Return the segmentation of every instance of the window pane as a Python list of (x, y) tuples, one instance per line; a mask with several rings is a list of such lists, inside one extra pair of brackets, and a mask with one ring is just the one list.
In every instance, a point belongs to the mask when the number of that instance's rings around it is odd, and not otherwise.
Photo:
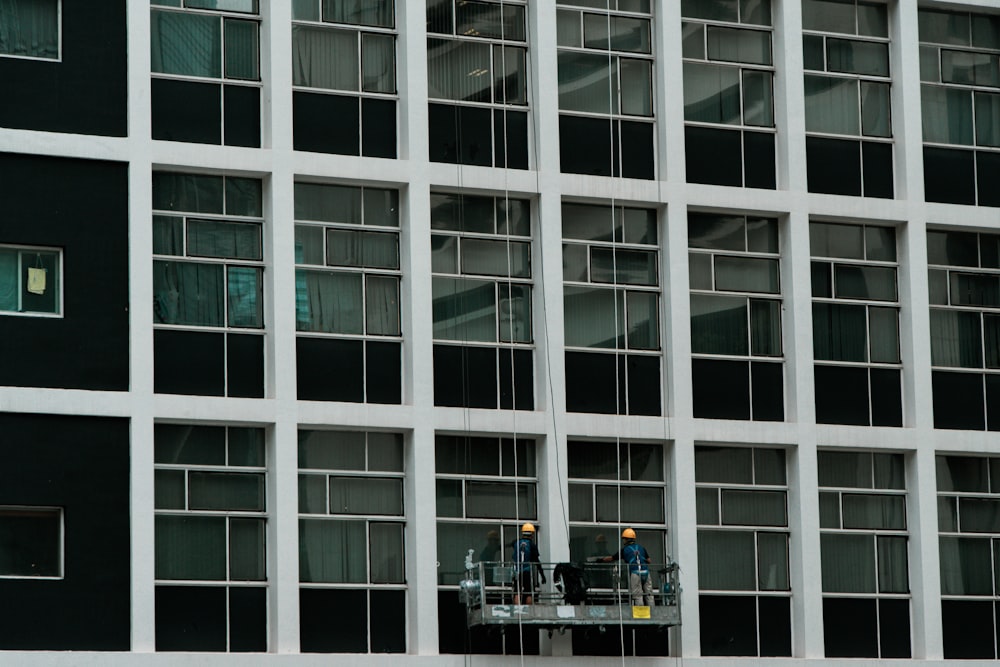
[(936, 83), (940, 82), (940, 62), (939, 49), (922, 45), (919, 47), (920, 61), (920, 75), (921, 81), (925, 82)]
[(300, 430), (299, 434), (298, 455), (298, 466), (303, 469), (352, 470), (365, 470), (365, 436), (363, 432), (343, 431)]
[(533, 519), (537, 516), (535, 501), (535, 484), (466, 481), (466, 516), (480, 518)]
[(841, 225), (812, 222), (810, 226), (810, 236), (811, 254), (815, 257), (833, 257), (849, 259), (864, 259), (864, 227), (859, 225)]
[(716, 0), (709, 2), (702, 0), (682, 0), (681, 5), (682, 15), (687, 18), (696, 18), (732, 22), (736, 23), (739, 19), (737, 0)]
[(839, 493), (822, 492), (819, 494), (820, 528), (832, 528), (836, 529), (841, 528), (840, 495)]
[(963, 305), (996, 307), (1000, 306), (1000, 276), (995, 275), (973, 274), (960, 273), (952, 271), (950, 275), (950, 292), (952, 305)]
[(258, 4), (257, 0), (185, 0), (185, 6), (192, 8), (197, 8), (248, 13), (258, 13)]
[(298, 270), (296, 272), (296, 288), (305, 294), (305, 298), (297, 301), (296, 326), (298, 331), (306, 331), (349, 334), (363, 334), (362, 279), (361, 274)]
[(722, 489), (722, 525), (783, 526), (787, 525), (785, 493), (780, 491), (758, 491)]
[(627, 321), (628, 325), (627, 340), (628, 349), (659, 349), (659, 337), (658, 333), (659, 315), (659, 295), (653, 292), (635, 292), (629, 291), (627, 295)]
[(779, 292), (778, 260), (725, 256), (715, 256), (715, 273), (716, 289), (727, 291), (758, 292), (775, 294)]
[(1000, 317), (983, 313), (984, 334), (985, 363), (986, 367), (993, 369), (1000, 368)]
[(962, 538), (941, 536), (939, 540), (942, 595), (992, 595), (994, 591), (993, 582), (993, 566), (991, 555), (989, 538)]
[(892, 301), (896, 301), (896, 268), (836, 264), (834, 268), (836, 294), (837, 298), (847, 298)]
[(592, 241), (604, 241), (621, 240), (623, 234), (621, 209), (615, 210), (608, 206), (579, 205), (575, 204), (563, 204), (562, 208), (563, 238), (570, 239)]
[(747, 299), (742, 297), (726, 297), (691, 294), (691, 337), (692, 353), (715, 354), (748, 355), (748, 326)]
[(155, 463), (178, 464), (221, 465), (226, 464), (226, 431), (224, 427), (158, 424), (154, 425), (154, 459)]
[(368, 334), (396, 336), (400, 335), (399, 300), (399, 281), (398, 277), (369, 275), (365, 277), (366, 291), (366, 329)]
[(223, 177), (166, 172), (153, 172), (153, 209), (205, 213), (216, 213), (220, 214), (224, 213)]
[(155, 491), (155, 509), (186, 509), (186, 473), (181, 470), (158, 470), (155, 473), (154, 487)]
[(889, 67), (888, 44), (881, 42), (856, 41), (832, 38), (827, 38), (827, 63), (828, 71), (889, 77)]
[(754, 532), (698, 530), (698, 559), (700, 590), (756, 590), (757, 578), (755, 563)]
[[(158, 254), (183, 256), (184, 252), (184, 218), (169, 216), (153, 215), (153, 253)], [(6, 253), (11, 251), (0, 250), (0, 253)], [(13, 273), (16, 277), (16, 265)]]
[(689, 246), (693, 248), (705, 248), (723, 250), (746, 251), (745, 229), (746, 219), (742, 216), (728, 216), (724, 215), (689, 213), (688, 218), (688, 232)]
[(753, 484), (753, 470), (752, 449), (740, 447), (720, 447), (700, 446), (695, 449), (696, 482), (714, 483)]
[(327, 477), (322, 475), (304, 475), (300, 474), (298, 478), (299, 508), (299, 513), (316, 514), (327, 514), (329, 510), (329, 505), (327, 501)]
[(402, 480), (395, 478), (349, 477), (330, 476), (330, 514), (364, 514), (401, 516), (403, 512)]
[(630, 479), (641, 481), (664, 481), (663, 458), (663, 448), (658, 445), (647, 445), (632, 443), (629, 446)]
[(256, 81), (260, 79), (259, 70), (259, 39), (258, 34), (259, 26), (257, 22), (253, 21), (226, 19), (224, 23), (225, 30), (226, 76), (230, 78)]
[(327, 229), (327, 263), (332, 266), (344, 266), (399, 269), (398, 234), (392, 233), (366, 232), (340, 229)]
[(184, 580), (226, 580), (227, 567), (226, 558), (226, 519), (222, 517), (180, 516), (157, 515), (155, 519), (155, 540), (156, 544), (155, 575), (157, 579)]
[(706, 58), (705, 32), (705, 27), (703, 24), (691, 22), (682, 22), (682, 57), (703, 60)]
[(299, 220), (361, 224), (362, 220), (362, 188), (345, 186), (305, 183), (295, 183), (295, 219)]
[(870, 358), (871, 362), (894, 363), (900, 363), (898, 320), (898, 311), (893, 308), (883, 308), (869, 307), (870, 346)]
[(495, 46), (493, 50), (494, 65), (493, 76), (494, 101), (498, 103), (515, 104), (527, 104), (527, 81), (526, 74), (527, 68), (526, 49), (518, 47), (505, 47)]
[[(596, 496), (597, 521), (617, 523), (662, 523), (664, 519), (664, 500), (662, 488), (597, 485)], [(619, 497), (621, 504), (619, 511)]]
[(266, 581), (265, 552), (265, 520), (261, 519), (235, 518), (230, 518), (230, 579), (237, 581)]
[(890, 91), (889, 84), (865, 81), (861, 81), (862, 132), (865, 136), (886, 137), (892, 136), (891, 127), (891, 116)]
[(59, 3), (55, 0), (30, 0), (21, 2), (5, 3), (0, 9), (0, 54), (53, 59), (59, 58)]
[(20, 253), (21, 274), (20, 307), (21, 312), (58, 313), (60, 306), (60, 279), (59, 256), (56, 252), (26, 251)]
[(903, 496), (843, 494), (843, 528), (848, 529), (906, 530), (905, 503)]
[(404, 472), (403, 447), (403, 436), (397, 433), (369, 432), (367, 436), (368, 442), (368, 469), (373, 471)]
[(923, 134), (924, 141), (929, 142), (968, 145), (973, 145), (973, 102), (972, 91), (962, 89), (923, 85), (921, 91)]
[(259, 225), (208, 220), (188, 219), (188, 245), (187, 254), (193, 256), (258, 260), (262, 259), (261, 240), (261, 230)]
[(528, 343), (532, 341), (531, 291), (530, 285), (521, 285), (510, 283), (499, 283), (497, 286), (500, 297), (498, 306), (499, 316), (499, 339), (504, 342), (517, 342)]
[(873, 466), (874, 488), (883, 489), (896, 489), (901, 490), (905, 489), (905, 479), (904, 458), (902, 454), (884, 453), (873, 453)]
[(753, 355), (768, 356), (781, 356), (782, 352), (781, 339), (781, 302), (773, 300), (750, 299), (751, 350)]
[(262, 269), (247, 267), (227, 267), (229, 326), (236, 327), (263, 328), (262, 282)]
[(909, 593), (907, 565), (907, 537), (877, 536), (878, 556), (878, 569), (879, 593)]
[(63, 519), (61, 510), (21, 507), (0, 510), (0, 576), (23, 577), (58, 577), (63, 575)]
[(782, 485), (786, 484), (785, 455), (784, 449), (772, 449), (754, 448), (753, 452), (754, 468), (754, 480), (757, 485), (771, 484)]
[(689, 253), (689, 282), (691, 290), (713, 290), (713, 278), (712, 255), (704, 253)]
[(883, 3), (858, 1), (858, 34), (867, 36), (888, 37), (888, 26), (887, 5)]
[(502, 240), (492, 240), (473, 238), (464, 238), (461, 243), (462, 247), (462, 273), (470, 275), (484, 275), (522, 277), (531, 277), (530, 255), (530, 244), (522, 242), (509, 242)]
[(768, 65), (772, 64), (770, 33), (766, 31), (739, 29), (714, 26), (707, 26), (707, 45), (708, 59), (720, 61), (753, 64)]
[(929, 303), (933, 305), (948, 305), (949, 301), (949, 289), (948, 272), (943, 270), (929, 269), (928, 272), (929, 296)]
[[(578, 479), (617, 479), (620, 473), (619, 460), (619, 445), (615, 443), (575, 442), (570, 441), (568, 451), (568, 468), (570, 477)], [(623, 443), (621, 447), (627, 446)]]
[(853, 306), (829, 303), (813, 303), (813, 329), (814, 355), (817, 360), (867, 362), (867, 349), (866, 310), (864, 306)]
[(293, 85), (339, 90), (354, 91), (359, 89), (358, 34), (353, 31), (310, 27), (296, 24), (292, 26), (293, 43), (292, 47), (293, 69)]
[(189, 509), (197, 510), (263, 511), (265, 507), (263, 474), (253, 473), (235, 473), (193, 471), (189, 472)]
[(822, 588), (824, 593), (876, 593), (876, 572), (874, 535), (840, 534), (822, 533), (821, 538), (822, 570)]
[(804, 0), (802, 4), (802, 20), (804, 29), (851, 34), (856, 34), (856, 26), (855, 3), (851, 0)]
[(645, 285), (654, 286), (658, 283), (656, 262), (657, 258), (657, 252), (614, 249), (596, 246), (591, 248), (591, 282), (630, 285)]
[(217, 16), (178, 12), (152, 10), (151, 15), (151, 71), (161, 73), (220, 78), (222, 59), (221, 19)]
[(154, 323), (217, 326), (224, 326), (223, 275), (223, 266), (219, 265), (154, 261)]
[(805, 75), (806, 131), (850, 135), (856, 136), (860, 134), (859, 101), (858, 80), (810, 75)]
[(431, 235), (431, 247), (432, 271), (436, 273), (443, 273), (458, 274), (458, 246), (459, 242), (458, 237), (453, 236)]
[(464, 517), (463, 504), (464, 494), (462, 480), (440, 479), (436, 483), (436, 508), (437, 516), (442, 517)]
[(872, 458), (871, 454), (867, 452), (821, 451), (818, 454), (818, 478), (820, 486), (831, 487), (872, 488), (873, 481)]
[(604, 348), (624, 348), (625, 310), (622, 291), (611, 289), (595, 289), (583, 287), (564, 286), (565, 327), (565, 346)]
[(1000, 147), (1000, 95), (976, 91), (975, 95), (976, 133), (976, 144), (981, 146)]
[(399, 227), (399, 194), (397, 190), (389, 190), (365, 187), (363, 191), (363, 221), (366, 226), (382, 226)]
[(867, 226), (864, 228), (865, 238), (865, 255), (867, 259), (877, 261), (896, 261), (895, 230), (890, 227)]
[(772, 73), (748, 70), (743, 72), (743, 86), (744, 122), (748, 125), (763, 127), (774, 127), (773, 108)]
[[(559, 110), (590, 112), (607, 114), (617, 112), (617, 104), (612, 105), (612, 91), (617, 88), (616, 82), (612, 80), (612, 72), (618, 68), (609, 69), (609, 58), (605, 55), (560, 51), (558, 55), (559, 93)], [(614, 57), (610, 64), (616, 65)]]
[(740, 102), (740, 72), (739, 68), (688, 62), (684, 62), (684, 92), (685, 120), (703, 122), (731, 124), (741, 123)]
[(434, 338), (447, 340), (495, 342), (497, 337), (496, 284), (491, 281), (433, 277), (433, 298)]
[(490, 45), (473, 42), (437, 39), (428, 39), (428, 96), (433, 99), (443, 99), (488, 102), (492, 101), (491, 88), (494, 83), (490, 74), (492, 67)]
[(395, 79), (395, 38), (391, 35), (362, 33), (362, 89), (367, 92), (390, 93), (396, 92)]
[(959, 501), (960, 532), (979, 532), (996, 533), (1000, 532), (1000, 501), (991, 499), (961, 497)]
[(987, 465), (987, 459), (978, 457), (946, 456), (938, 455), (936, 459), (936, 474), (938, 491), (977, 492), (989, 493), (990, 489)]
[(929, 264), (979, 267), (978, 239), (979, 234), (964, 232), (927, 231), (928, 257)]
[(367, 540), (365, 521), (354, 521), (299, 519), (299, 558), (300, 582), (352, 583), (368, 583), (366, 546)]
[(392, 28), (394, 24), (393, 7), (393, 0), (370, 0), (347, 2), (340, 0), (323, 0), (323, 20), (329, 22), (386, 27)]
[(758, 533), (758, 585), (760, 590), (771, 591), (785, 591), (790, 590), (788, 571), (788, 535), (779, 533)]
[(594, 521), (593, 494), (593, 486), (589, 484), (569, 484), (569, 495), (568, 500), (570, 521), (581, 521), (590, 522)]
[(803, 50), (804, 70), (825, 71), (825, 39), (822, 35), (803, 35)]
[(404, 566), (404, 547), (403, 524), (395, 523), (372, 522), (370, 526), (370, 559), (371, 583), (405, 583)]
[(623, 114), (649, 117), (653, 115), (652, 91), (652, 63), (647, 60), (620, 58), (621, 78), (621, 106)]
[(941, 75), (944, 82), (970, 85), (993, 86), (1000, 85), (1000, 63), (995, 55), (976, 52), (941, 50)]
[(316, 0), (292, 0), (292, 18), (299, 20), (308, 20), (319, 21), (320, 17), (319, 6)]
[(696, 488), (696, 520), (699, 525), (720, 525), (719, 490), (714, 488)]
[(978, 368), (983, 366), (982, 344), (979, 313), (975, 312), (930, 309), (930, 317), (932, 364), (936, 366)]
[(919, 24), (919, 36), (921, 41), (941, 44), (970, 45), (970, 27), (969, 14), (921, 9), (918, 14)]

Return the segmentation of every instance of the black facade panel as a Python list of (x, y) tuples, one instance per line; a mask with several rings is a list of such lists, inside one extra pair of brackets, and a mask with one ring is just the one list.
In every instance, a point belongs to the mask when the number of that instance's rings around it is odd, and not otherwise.
[(858, 141), (812, 137), (806, 137), (808, 192), (857, 196), (862, 194), (860, 146)]
[(235, 334), (229, 333), (227, 337), (227, 392), (230, 397), (264, 398), (264, 336), (249, 334)]
[[(302, 652), (368, 653), (368, 633), (367, 590), (323, 590), (302, 588), (300, 592), (300, 639)], [(343, 613), (349, 609), (352, 613)]]
[(572, 651), (574, 656), (594, 656), (619, 657), (664, 656), (669, 655), (669, 633), (652, 628), (630, 628), (618, 629), (605, 628), (605, 632), (601, 632), (600, 626), (576, 628), (572, 632)]
[(878, 657), (879, 646), (876, 605), (876, 599), (823, 598), (823, 611), (825, 654), (827, 658), (873, 658)]
[(751, 418), (750, 405), (750, 384), (748, 362), (701, 359), (692, 359), (693, 413), (696, 418), (727, 419), (747, 420)]
[(983, 375), (975, 373), (960, 373), (940, 371), (932, 371), (932, 386), (934, 413), (934, 427), (940, 429), (985, 430)]
[(744, 162), (745, 186), (751, 188), (768, 189), (772, 190), (776, 189), (775, 134), (769, 133), (744, 131), (743, 135), (744, 147)]
[(123, 391), (129, 387), (128, 172), (125, 164), (0, 153), (0, 201), (4, 209), (0, 219), (0, 243), (49, 247), (63, 250), (63, 315), (59, 318), (30, 317), (0, 314), (0, 385), (11, 386)]
[(498, 404), (497, 350), (493, 348), (486, 348), (446, 345), (434, 345), (434, 377), (435, 405), (449, 407), (496, 408)]
[(942, 600), (942, 617), (943, 651), (945, 659), (994, 659), (996, 655), (994, 628), (994, 605), (992, 601)]
[(560, 115), (560, 171), (566, 173), (587, 174), (605, 176), (612, 176), (612, 144), (611, 121), (607, 119)]
[[(622, 120), (620, 124), (620, 152), (622, 165), (620, 175), (626, 178), (631, 178), (651, 180), (655, 178), (654, 137), (654, 125), (650, 123), (627, 121)], [(619, 154), (619, 150), (614, 150), (615, 159)], [(617, 168), (615, 174), (619, 176)]]
[(229, 591), (230, 638), (229, 651), (234, 652), (267, 652), (267, 589), (263, 587), (231, 587)]
[(1000, 166), (1000, 154), (994, 152), (976, 151), (976, 168), (978, 205), (996, 207), (1000, 206)]
[(365, 371), (366, 398), (368, 403), (393, 404), (400, 404), (402, 400), (401, 377), (401, 344), (393, 342), (365, 341), (366, 362)]
[(871, 388), (871, 413), (873, 426), (884, 426), (899, 427), (903, 425), (901, 385), (901, 371), (897, 369), (891, 369), (871, 368), (870, 372)]
[(221, 99), (221, 88), (220, 84), (153, 78), (151, 82), (151, 114), (152, 138), (159, 140), (209, 144), (220, 144), (222, 140), (221, 122), (222, 118)]
[(221, 586), (157, 586), (155, 596), (156, 632), (156, 651), (201, 651), (224, 652), (227, 645), (226, 588)]
[(368, 593), (370, 597), (369, 618), (371, 653), (406, 653), (406, 592), (401, 590), (373, 590)]
[(923, 150), (925, 201), (974, 205), (976, 200), (976, 183), (973, 151), (930, 147), (925, 146)]
[(300, 400), (364, 402), (364, 356), (363, 341), (304, 337), (299, 336), (296, 341), (297, 355), (297, 395)]
[(864, 196), (869, 197), (892, 199), (894, 195), (893, 144), (877, 142), (862, 142), (862, 159)]
[(539, 654), (539, 632), (538, 628), (510, 626), (504, 633), (497, 632), (492, 628), (481, 626), (466, 630), (467, 622), (466, 607), (459, 600), (457, 591), (438, 590), (438, 619), (439, 651), (443, 654), (504, 654), (512, 656)]
[(878, 604), (881, 658), (911, 658), (910, 603), (907, 599), (880, 599)]
[(127, 136), (127, 47), (126, 2), (122, 0), (104, 0), (100, 2), (61, 2), (61, 61), (54, 61), (14, 58), (0, 58), (0, 78), (4, 90), (0, 96), (0, 127), (120, 137)]
[(428, 104), (429, 129), (429, 160), (435, 162), (458, 163), (458, 143), (457, 138), (458, 116), (458, 108), (454, 105), (432, 104)]
[(225, 144), (231, 146), (237, 146), (259, 148), (261, 144), (261, 112), (260, 89), (252, 86), (224, 85), (224, 110)]
[(991, 431), (1000, 431), (1000, 376), (992, 374), (985, 375), (986, 401), (987, 429)]
[(154, 391), (158, 393), (192, 395), (225, 396), (225, 333), (164, 330), (154, 330)]
[(53, 650), (128, 651), (130, 646), (130, 613), (129, 424), (127, 419), (0, 413), (0, 506), (61, 507), (64, 513), (63, 578), (58, 580), (0, 579), (0, 629), (0, 650)]
[(359, 155), (360, 131), (359, 105), (357, 97), (310, 93), (295, 91), (293, 95), (293, 144), (295, 150), (334, 154)]
[(620, 404), (624, 408), (624, 396), (619, 396), (616, 378), (617, 355), (612, 353), (592, 353), (567, 351), (565, 357), (566, 393), (566, 409), (570, 412), (609, 414), (618, 414)]
[(657, 416), (661, 415), (661, 395), (660, 358), (656, 356), (635, 355), (619, 356), (619, 373), (624, 368), (626, 373), (619, 380), (620, 385), (627, 387), (628, 397), (628, 413), (634, 415), (648, 415)]
[(500, 397), (500, 408), (505, 409), (534, 410), (534, 399), (533, 354), (531, 350), (512, 350), (502, 347), (498, 352), (498, 362)]
[(756, 596), (726, 596), (700, 595), (699, 600), (699, 614), (701, 621), (701, 655), (706, 656), (758, 656), (757, 635), (757, 621)]
[(760, 645), (759, 652), (760, 656), (792, 657), (790, 604), (792, 599), (785, 597), (769, 597), (763, 596), (758, 598), (759, 618), (759, 639)]
[(458, 106), (457, 111), (458, 118), (457, 135), (457, 153), (459, 157), (459, 163), (466, 165), (493, 166), (493, 127), (491, 110), (485, 108)]
[[(500, 167), (506, 166), (515, 169), (528, 169), (528, 113), (496, 109), (494, 113), (494, 134), (495, 166)], [(506, 120), (506, 128), (503, 126)]]
[(816, 418), (817, 423), (855, 425), (870, 425), (868, 372), (866, 368), (815, 365), (814, 369)]
[(757, 421), (784, 421), (783, 370), (783, 365), (779, 363), (751, 362), (751, 374), (752, 408), (753, 419)]
[(743, 160), (740, 131), (690, 126), (686, 126), (685, 133), (686, 173), (688, 182), (739, 187), (743, 186)]
[(367, 157), (392, 158), (397, 158), (397, 123), (396, 104), (394, 100), (362, 98), (361, 102), (362, 128), (362, 155)]

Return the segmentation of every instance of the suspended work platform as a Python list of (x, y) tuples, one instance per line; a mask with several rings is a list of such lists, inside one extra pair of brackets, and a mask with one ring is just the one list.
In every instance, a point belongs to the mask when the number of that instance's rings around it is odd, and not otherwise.
[[(531, 604), (514, 604), (513, 562), (478, 562), (469, 564), (465, 578), (460, 584), (461, 597), (466, 606), (468, 626), (530, 626), (553, 629), (616, 626), (665, 628), (681, 624), (678, 567), (676, 563), (648, 565), (654, 605), (634, 605), (630, 594), (628, 567), (619, 563), (538, 563), (533, 577), (536, 584)], [(543, 572), (548, 583), (537, 585)], [(521, 592), (523, 602), (527, 592)]]

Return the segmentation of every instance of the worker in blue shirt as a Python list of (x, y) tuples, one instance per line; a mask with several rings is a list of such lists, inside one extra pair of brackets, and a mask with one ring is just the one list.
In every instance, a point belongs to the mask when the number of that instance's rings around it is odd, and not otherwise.
[(534, 541), (535, 533), (535, 526), (529, 522), (522, 525), (520, 539), (515, 543), (513, 556), (514, 566), (513, 576), (514, 596), (514, 604), (521, 604), (522, 596), (525, 604), (531, 605), (536, 573), (540, 575), (542, 583), (546, 583), (546, 576), (539, 566), (540, 554)]
[(629, 574), (630, 594), (633, 606), (642, 606), (645, 601), (645, 606), (654, 606), (654, 600), (649, 573), (650, 558), (645, 548), (636, 542), (636, 532), (631, 528), (625, 528), (622, 533), (623, 546), (618, 553), (597, 559), (602, 562), (609, 562), (620, 560), (627, 564)]

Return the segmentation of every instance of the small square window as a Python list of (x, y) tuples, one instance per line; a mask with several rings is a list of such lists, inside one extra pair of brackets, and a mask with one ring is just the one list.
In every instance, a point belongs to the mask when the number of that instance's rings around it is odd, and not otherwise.
[(58, 60), (60, 56), (60, 0), (7, 0), (0, 4), (0, 56), (9, 56)]

